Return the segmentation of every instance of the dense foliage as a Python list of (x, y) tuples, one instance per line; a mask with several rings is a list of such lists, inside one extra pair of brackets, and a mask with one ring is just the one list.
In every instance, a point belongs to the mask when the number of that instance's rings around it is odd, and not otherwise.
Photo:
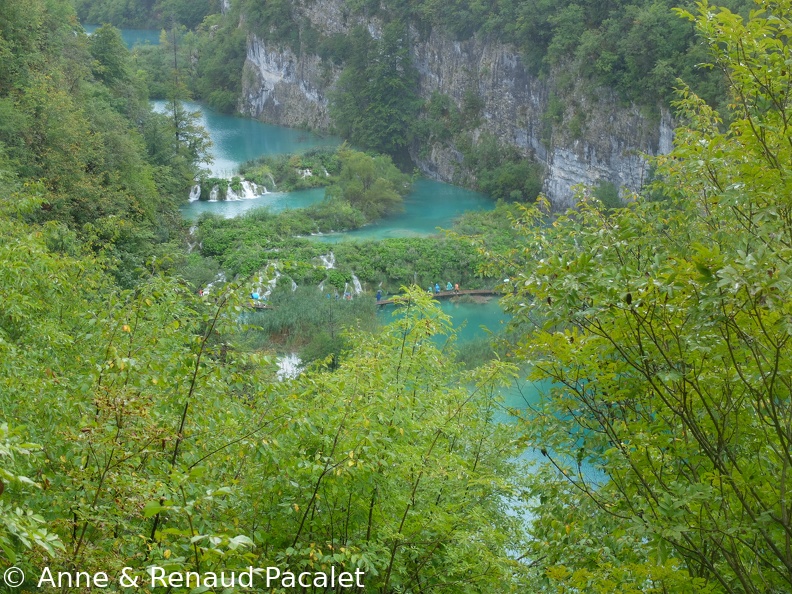
[(218, 111), (229, 113), (234, 112), (241, 88), (242, 72), (245, 56), (245, 34), (233, 17), (236, 12), (226, 16), (210, 15), (193, 30), (189, 30), (183, 25), (175, 23), (161, 31), (159, 45), (137, 45), (132, 49), (135, 67), (144, 72), (150, 89), (151, 97), (157, 99), (168, 98), (174, 79), (178, 78), (186, 96), (202, 100)]
[(219, 12), (219, 0), (73, 0), (78, 16), (83, 23), (96, 24), (110, 23), (118, 27), (156, 29), (181, 24), (191, 28), (200, 24), (206, 15)]
[(330, 357), (330, 368), (337, 368), (342, 353), (349, 351), (355, 338), (348, 332), (347, 328), (355, 328), (358, 333), (363, 331), (372, 332), (379, 328), (380, 322), (376, 315), (376, 302), (370, 295), (346, 300), (341, 292), (346, 287), (352, 290), (350, 281), (344, 281), (344, 286), (337, 288), (328, 279), (321, 287), (309, 286), (297, 287), (293, 290), (287, 283), (281, 282), (267, 299), (269, 309), (256, 311), (249, 320), (255, 327), (248, 330), (243, 338), (244, 344), (252, 348), (271, 347), (274, 341), (282, 351), (297, 352), (303, 365)]
[(345, 68), (335, 86), (332, 97), (331, 112), (336, 128), (346, 138), (363, 147), (383, 152), (406, 159), (414, 121), (420, 105), (417, 90), (418, 83), (417, 72), (412, 65), (409, 49), (410, 39), (407, 24), (395, 22), (384, 27), (381, 39), (374, 41), (367, 30), (362, 27), (355, 28), (348, 37), (349, 53)]
[[(0, 126), (0, 411), (0, 562), (22, 568), (28, 577), (22, 589), (33, 589), (44, 566), (57, 571), (107, 572), (115, 584), (123, 566), (142, 574), (152, 563), (174, 571), (211, 571), (273, 565), (298, 571), (329, 567), (365, 571), (365, 588), (385, 592), (446, 590), (450, 581), (468, 589), (507, 592), (522, 569), (508, 554), (520, 547), (521, 527), (508, 505), (520, 483), (518, 465), (502, 455), (514, 444), (514, 428), (491, 423), (498, 406), (494, 385), (513, 370), (499, 363), (468, 374), (455, 362), (449, 323), (424, 294), (412, 294), (399, 319), (381, 333), (343, 334), (331, 307), (373, 308), (373, 303), (326, 300), (314, 305), (319, 348), (313, 355), (336, 354), (328, 366), (319, 365), (295, 382), (275, 382), (274, 366), (252, 342), (257, 330), (241, 325), (250, 277), (232, 286), (218, 282), (201, 298), (181, 277), (210, 278), (220, 264), (165, 243), (178, 228), (174, 201), (164, 192), (177, 187), (182, 197), (205, 145), (191, 118), (178, 104), (183, 78), (176, 67), (166, 75), (173, 108), (160, 116), (148, 110), (145, 83), (136, 76), (116, 30), (106, 27), (86, 38), (66, 5), (54, 1), (1, 4)], [(339, 196), (321, 208), (358, 216), (345, 197), (370, 209), (372, 190), (384, 192), (387, 213), (407, 181), (386, 159), (350, 153), (350, 164), (339, 166)], [(343, 284), (342, 271), (328, 271), (328, 282)], [(290, 314), (288, 301), (276, 313), (283, 320)], [(443, 352), (430, 337), (443, 336)]]
[(481, 286), (484, 281), (475, 272), (483, 261), (469, 240), (439, 237), (419, 238), (396, 238), (338, 243), (330, 245), (317, 240), (295, 237), (296, 233), (305, 234), (317, 231), (317, 224), (329, 224), (343, 215), (343, 203), (330, 200), (313, 207), (273, 214), (261, 209), (233, 219), (206, 217), (200, 221), (198, 232), (202, 255), (215, 261), (230, 275), (251, 274), (277, 262), (280, 270), (299, 285), (308, 284), (316, 286), (329, 276), (319, 257), (332, 252), (335, 256), (335, 265), (329, 282), (340, 291), (354, 273), (371, 288), (381, 286), (387, 291), (397, 292), (400, 286), (417, 283), (423, 286), (453, 279), (469, 288)]
[(155, 277), (128, 292), (119, 292), (90, 255), (77, 258), (50, 251), (43, 229), (18, 220), (46, 198), (23, 191), (1, 199), (0, 298), (11, 306), (0, 319), (0, 398), (5, 421), (24, 428), (23, 440), (13, 428), (0, 430), (4, 509), (17, 509), (0, 519), (1, 557), (25, 569), (31, 589), (42, 568), (107, 572), (115, 581), (125, 565), (141, 573), (153, 563), (173, 571), (227, 571), (274, 565), (298, 571), (330, 566), (365, 571), (365, 589), (392, 593), (419, 586), (425, 591), (443, 591), (450, 580), (490, 592), (507, 591), (520, 567), (507, 554), (520, 546), (519, 521), (506, 506), (518, 480), (515, 465), (501, 454), (512, 447), (511, 427), (491, 423), (497, 404), (492, 395), (492, 380), (508, 370), (492, 364), (475, 375), (464, 375), (427, 337), (448, 333), (448, 322), (423, 295), (416, 294), (402, 317), (382, 333), (351, 337), (352, 348), (332, 373), (321, 368), (304, 374), (298, 382), (276, 383), (266, 359), (240, 350), (233, 287), (219, 287), (202, 300), (173, 281)]
[[(789, 38), (792, 31), (792, 3), (764, 1), (748, 20), (701, 2), (694, 20), (713, 57), (715, 67), (729, 79), (732, 103), (727, 127), (721, 116), (688, 89), (681, 90), (677, 105), (685, 125), (678, 129), (673, 154), (658, 161), (664, 201), (637, 200), (624, 209), (609, 210), (595, 200), (588, 200), (547, 227), (535, 225), (544, 215), (539, 209), (526, 209), (521, 221), (525, 236), (514, 254), (522, 261), (518, 293), (507, 301), (524, 328), (534, 327), (519, 350), (534, 367), (533, 377), (552, 381), (554, 386), (526, 428), (532, 441), (567, 474), (561, 481), (540, 475), (533, 490), (539, 498), (529, 556), (535, 560), (534, 591), (645, 592), (785, 592), (792, 588), (790, 564), (790, 442), (792, 410), (791, 289), (792, 230), (790, 204)], [(607, 478), (594, 480), (579, 473), (583, 460), (598, 466)]]
[[(364, 221), (373, 221), (400, 211), (402, 207), (403, 197), (409, 193), (412, 181), (410, 177), (400, 172), (388, 155), (373, 155), (355, 150), (344, 144), (335, 151), (327, 149), (313, 149), (301, 154), (266, 156), (245, 164), (240, 169), (240, 175), (246, 179), (271, 190), (290, 191), (327, 186), (327, 195), (330, 200), (344, 203), (361, 214)], [(349, 229), (354, 227), (336, 225), (328, 228), (319, 221), (320, 231)]]
[(239, 173), (246, 179), (266, 188), (270, 191), (275, 190), (291, 192), (297, 190), (327, 186), (339, 175), (342, 166), (338, 152), (327, 149), (316, 148), (297, 154), (264, 156), (240, 166)]
[(129, 54), (116, 29), (101, 26), (92, 37), (86, 37), (66, 3), (37, 1), (29, 3), (3, 2), (0, 11), (0, 166), (22, 183), (39, 182), (46, 191), (46, 200), (27, 216), (33, 221), (53, 221), (52, 244), (65, 253), (78, 250), (81, 241), (103, 255), (121, 283), (129, 286), (143, 273), (147, 259), (171, 250), (180, 240), (176, 195), (182, 195), (196, 173), (195, 153), (188, 145), (195, 137), (180, 133), (173, 119), (149, 111), (146, 83), (129, 64)]

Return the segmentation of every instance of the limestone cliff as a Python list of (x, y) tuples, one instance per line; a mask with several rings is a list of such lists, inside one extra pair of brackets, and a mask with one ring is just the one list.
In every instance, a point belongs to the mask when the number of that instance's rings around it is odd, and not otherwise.
[[(541, 80), (528, 72), (517, 53), (509, 46), (482, 40), (453, 41), (436, 30), (422, 39), (415, 33), (411, 54), (420, 75), (420, 95), (427, 100), (435, 91), (447, 95), (461, 107), (466, 93), (474, 92), (483, 102), (479, 124), (470, 133), (474, 142), (483, 134), (493, 134), (503, 143), (516, 147), (522, 154), (543, 164), (546, 171), (544, 191), (558, 208), (571, 204), (574, 184), (593, 185), (606, 180), (626, 190), (638, 190), (646, 179), (649, 168), (642, 154), (664, 153), (671, 149), (672, 121), (667, 113), (655, 118), (644, 116), (638, 108), (621, 106), (615, 96), (605, 90), (582, 92), (580, 83), (566, 83), (562, 93), (552, 75)], [(327, 64), (317, 56), (270, 44), (250, 34), (239, 109), (245, 114), (279, 124), (326, 129), (330, 128), (327, 93), (340, 73), (340, 69)], [(347, 14), (343, 0), (327, 0), (321, 3), (304, 0), (295, 4), (302, 16), (324, 34), (346, 33), (353, 25), (364, 24), (375, 39), (380, 35), (380, 23), (375, 20), (365, 21)], [(458, 181), (467, 179), (460, 151), (452, 144), (415, 147), (413, 157), (425, 175), (445, 181)], [(561, 109), (549, 117), (548, 108), (553, 95), (562, 96)]]

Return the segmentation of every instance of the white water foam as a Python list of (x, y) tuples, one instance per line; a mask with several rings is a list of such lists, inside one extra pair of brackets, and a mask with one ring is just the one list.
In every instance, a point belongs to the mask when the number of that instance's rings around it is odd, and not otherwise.
[(192, 202), (199, 200), (201, 195), (201, 188), (200, 184), (195, 184), (191, 190), (189, 197), (189, 201)]
[(328, 253), (330, 254), (324, 255), (320, 255), (319, 258), (323, 266), (327, 269), (333, 269), (335, 266), (335, 257), (333, 252)]
[(354, 290), (354, 295), (358, 295), (362, 294), (363, 291), (362, 286), (358, 278), (355, 274), (352, 274), (352, 279)]
[(261, 192), (258, 191), (258, 186), (250, 181), (245, 180), (241, 182), (242, 191), (241, 198), (244, 199), (253, 199), (261, 195)]
[(268, 298), (276, 286), (278, 278), (281, 276), (278, 270), (275, 269), (273, 278), (267, 282), (267, 290), (263, 294), (263, 298)]
[(279, 380), (282, 381), (298, 377), (302, 370), (300, 366), (301, 362), (299, 357), (295, 352), (279, 358), (276, 361), (278, 368), (276, 373)]

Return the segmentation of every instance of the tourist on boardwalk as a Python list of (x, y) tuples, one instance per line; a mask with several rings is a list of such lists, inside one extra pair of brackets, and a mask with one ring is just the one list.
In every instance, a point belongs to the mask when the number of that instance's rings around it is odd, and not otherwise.
[(435, 289), (434, 287), (435, 294), (439, 294), (440, 292), (440, 288), (439, 283), (435, 283)]
[(383, 290), (379, 289), (376, 294), (376, 301), (379, 302), (381, 301), (382, 295), (382, 291)]
[(454, 288), (453, 287), (450, 281), (448, 281), (446, 287), (446, 291), (450, 291)]
[(457, 294), (459, 294), (459, 285), (460, 284), (456, 283), (454, 285), (454, 292)]

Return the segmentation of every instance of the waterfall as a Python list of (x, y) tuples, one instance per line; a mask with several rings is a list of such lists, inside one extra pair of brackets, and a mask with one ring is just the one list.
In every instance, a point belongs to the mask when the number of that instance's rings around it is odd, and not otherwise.
[(214, 202), (218, 201), (219, 190), (219, 186), (218, 185), (214, 185), (211, 190), (210, 192), (209, 199), (210, 202)]
[(333, 269), (335, 266), (335, 257), (332, 251), (328, 255), (320, 255), (319, 258), (323, 266), (327, 269)]
[(296, 353), (291, 353), (291, 354), (278, 358), (276, 362), (278, 367), (276, 374), (279, 380), (282, 381), (295, 378), (300, 374), (301, 370), (300, 366), (301, 361)]
[(320, 292), (323, 293), (324, 291), (324, 281), (325, 283), (324, 279), (319, 285), (318, 287)]
[(192, 253), (193, 249), (196, 247), (197, 243), (195, 242), (189, 242), (189, 238), (193, 238), (197, 229), (197, 225), (192, 225), (189, 229), (187, 242), (188, 248), (188, 253)]
[(227, 188), (226, 196), (225, 200), (228, 201), (236, 201), (240, 200), (240, 197), (230, 185)]
[(226, 281), (225, 273), (221, 272), (216, 275), (215, 279), (204, 287), (202, 291), (202, 295), (207, 295), (214, 286), (215, 284), (220, 283), (225, 283)]
[(242, 190), (241, 199), (251, 199), (256, 198), (259, 194), (258, 190), (258, 186), (250, 181), (245, 180), (241, 182)]
[(352, 279), (354, 290), (354, 295), (358, 295), (362, 294), (363, 291), (362, 286), (359, 280), (354, 273), (353, 275), (352, 273)]
[(297, 286), (296, 282), (292, 279), (291, 284), (291, 288), (292, 292), (296, 291), (297, 287)]
[[(271, 183), (271, 190), (275, 192), (276, 186), (276, 184), (274, 179), (271, 173), (264, 174), (268, 177)], [(264, 193), (268, 193), (266, 185), (264, 185)]]
[(192, 202), (199, 200), (201, 195), (201, 188), (200, 184), (195, 184), (191, 190), (189, 197), (189, 201)]
[(277, 268), (274, 272), (274, 277), (267, 282), (267, 290), (263, 294), (263, 298), (268, 298), (276, 286), (278, 278), (281, 276)]

